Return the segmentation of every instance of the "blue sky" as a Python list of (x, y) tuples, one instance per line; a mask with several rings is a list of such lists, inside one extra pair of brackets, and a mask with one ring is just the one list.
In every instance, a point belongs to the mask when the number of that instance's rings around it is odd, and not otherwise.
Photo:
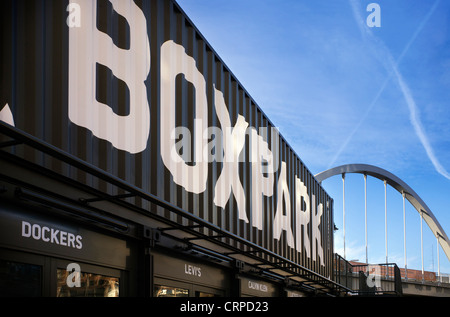
[[(403, 180), (418, 193), (430, 208), (448, 236), (450, 232), (450, 107), (450, 2), (443, 0), (381, 0), (377, 1), (355, 0), (176, 0), (260, 107), (277, 127), (302, 160), (314, 174), (341, 164), (358, 163), (372, 164), (388, 170)], [(346, 247), (347, 259), (365, 260), (364, 205), (363, 175), (348, 175), (346, 182)], [(368, 234), (369, 262), (380, 263), (385, 261), (384, 201), (384, 185), (380, 180), (368, 178)], [(403, 229), (403, 211), (401, 195), (388, 187), (388, 239), (389, 261), (404, 266)], [(420, 216), (407, 202), (407, 263), (409, 268), (421, 269)], [(335, 224), (342, 229), (342, 179), (335, 176), (322, 184), (335, 201)], [(436, 240), (424, 223), (424, 269), (438, 271)], [(381, 27), (367, 27), (366, 18), (371, 12), (365, 10), (370, 3), (377, 3), (380, 8)], [(450, 273), (450, 264), (444, 253), (440, 250), (440, 273)], [(342, 230), (335, 234), (335, 251), (342, 252)]]

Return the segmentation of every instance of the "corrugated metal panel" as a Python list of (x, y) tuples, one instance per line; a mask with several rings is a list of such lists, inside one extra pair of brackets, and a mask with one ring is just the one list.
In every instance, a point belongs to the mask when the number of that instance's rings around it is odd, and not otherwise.
[[(272, 152), (279, 151), (277, 170), (273, 177), (273, 195), (262, 196), (263, 228), (259, 231), (252, 223), (254, 217), (251, 198), (256, 186), (252, 178), (254, 172), (249, 162), (250, 150), (248, 133), (244, 149), (244, 162), (239, 163), (239, 176), (245, 195), (245, 212), (250, 221), (239, 220), (238, 202), (231, 193), (224, 209), (214, 202), (217, 181), (224, 170), (224, 162), (213, 161), (207, 164), (208, 177), (205, 189), (196, 194), (177, 184), (162, 158), (162, 148), (168, 145), (161, 139), (162, 117), (168, 112), (168, 104), (162, 104), (161, 91), (164, 87), (161, 78), (164, 71), (162, 47), (171, 41), (184, 49), (187, 56), (195, 61), (195, 71), (187, 58), (180, 61), (179, 55), (174, 54), (173, 63), (178, 63), (194, 74), (200, 73), (202, 78), (195, 79), (204, 83), (207, 106), (207, 127), (223, 127), (217, 111), (216, 89), (221, 92), (229, 114), (230, 124), (234, 127), (240, 114), (255, 130), (273, 125), (175, 2), (162, 0), (137, 1), (127, 4), (126, 10), (131, 10), (125, 16), (117, 13), (109, 0), (90, 1), (90, 10), (96, 10), (92, 32), (102, 32), (108, 35), (112, 43), (108, 49), (93, 45), (88, 47), (92, 54), (112, 54), (111, 63), (133, 70), (134, 61), (109, 53), (117, 48), (128, 50), (134, 45), (135, 25), (131, 22), (145, 17), (150, 53), (149, 65), (150, 70), (145, 83), (150, 118), (149, 135), (146, 148), (134, 154), (118, 149), (110, 142), (95, 136), (91, 130), (76, 124), (69, 117), (69, 64), (71, 51), (69, 43), (70, 30), (67, 19), (74, 10), (67, 1), (43, 1), (4, 1), (2, 13), (2, 74), (0, 108), (8, 104), (13, 114), (15, 126), (116, 176), (231, 232), (262, 246), (325, 276), (331, 276), (333, 237), (332, 200), (282, 137), (278, 137), (271, 143), (272, 131), (268, 131), (267, 141)], [(306, 227), (297, 227), (301, 209), (296, 211), (296, 178), (306, 185), (309, 198), (309, 206), (313, 206), (313, 195), (318, 203), (311, 209), (316, 211), (320, 203), (323, 207), (323, 215), (319, 218), (320, 238), (324, 253), (323, 265), (305, 250), (302, 239), (295, 249), (288, 246), (286, 230), (282, 234), (280, 240), (274, 238), (274, 221), (280, 196), (277, 187), (279, 182), (282, 161), (287, 166), (286, 182), (289, 192), (290, 203), (287, 208), (283, 203), (281, 212), (285, 214), (290, 207), (290, 227), (293, 231), (294, 240), (306, 230), (310, 250), (316, 250), (313, 234), (312, 213)], [(135, 106), (130, 103), (132, 92), (126, 82), (116, 77), (108, 66), (98, 62), (95, 66), (95, 100), (109, 106), (117, 116), (127, 117)], [(195, 117), (200, 113), (198, 87), (183, 75), (175, 76), (175, 126), (195, 130)], [(18, 148), (16, 154), (112, 194), (119, 194), (110, 186), (35, 152)], [(155, 213), (179, 222), (181, 218), (161, 208), (129, 198), (133, 202)], [(125, 127), (120, 126), (110, 133), (120, 135)], [(236, 175), (226, 175), (229, 182), (236, 180)], [(82, 24), (89, 15), (82, 11)], [(194, 184), (200, 180), (193, 178), (188, 184)], [(192, 147), (191, 158), (196, 150)], [(196, 135), (191, 135), (192, 142)]]

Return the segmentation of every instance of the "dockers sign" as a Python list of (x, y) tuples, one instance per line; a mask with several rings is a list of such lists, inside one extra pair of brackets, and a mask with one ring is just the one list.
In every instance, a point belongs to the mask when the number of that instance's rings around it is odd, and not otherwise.
[[(46, 87), (67, 92), (67, 102), (60, 105), (69, 127), (68, 138), (79, 137), (81, 132), (96, 141), (85, 141), (87, 146), (107, 144), (108, 153), (92, 154), (85, 157), (101, 166), (103, 157), (107, 162), (115, 155), (126, 159), (116, 161), (119, 176), (127, 173), (127, 162), (139, 167), (130, 181), (163, 198), (222, 227), (298, 262), (312, 263), (319, 268), (326, 266), (325, 260), (332, 253), (332, 201), (270, 122), (252, 100), (181, 10), (175, 2), (164, 0), (143, 1), (121, 0), (72, 0), (65, 4), (65, 23), (61, 43), (67, 43), (67, 54), (61, 59), (67, 62), (67, 73), (62, 74), (62, 86)], [(4, 120), (26, 130), (28, 128), (15, 123), (23, 105), (11, 99), (2, 111)], [(61, 142), (61, 147), (78, 156), (80, 150)], [(62, 14), (55, 9), (52, 14)], [(49, 10), (45, 4), (41, 10)]]

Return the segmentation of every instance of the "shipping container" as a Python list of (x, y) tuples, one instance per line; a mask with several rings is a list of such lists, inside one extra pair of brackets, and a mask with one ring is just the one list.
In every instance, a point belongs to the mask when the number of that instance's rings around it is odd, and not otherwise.
[[(44, 1), (7, 0), (2, 3), (2, 66), (0, 99), (2, 159), (10, 163), (1, 165), (2, 182), (9, 183), (16, 176), (16, 182), (26, 187), (26, 181), (12, 172), (14, 164), (25, 166), (27, 162), (45, 169), (47, 176), (61, 177), (103, 198), (98, 200), (88, 196), (69, 194), (74, 201), (102, 210), (101, 214), (118, 216), (119, 211), (100, 209), (105, 200), (127, 206), (129, 210), (121, 212), (122, 221), (148, 225), (145, 219), (156, 219), (170, 228), (159, 225), (156, 229), (217, 253), (231, 257), (272, 273), (317, 283), (332, 290), (333, 260), (333, 201), (258, 105), (175, 1), (159, 0), (114, 1), (102, 0)], [(53, 188), (43, 181), (43, 188)]]

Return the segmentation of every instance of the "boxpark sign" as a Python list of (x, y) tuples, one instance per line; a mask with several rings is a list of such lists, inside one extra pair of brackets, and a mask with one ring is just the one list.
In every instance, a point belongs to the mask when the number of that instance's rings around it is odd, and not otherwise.
[[(17, 78), (26, 73), (24, 69), (8, 70), (3, 75), (10, 83), (5, 87), (2, 99), (1, 119), (97, 166), (206, 220), (294, 261), (328, 274), (332, 253), (332, 200), (286, 142), (175, 2), (162, 0), (141, 1), (123, 0), (71, 0), (50, 6), (39, 1), (34, 5), (48, 17), (45, 23), (38, 18), (39, 13), (25, 13), (34, 23), (35, 34), (49, 32), (49, 27), (54, 28), (42, 44), (37, 40), (33, 51), (12, 57), (13, 53), (4, 55), (14, 63), (29, 65), (28, 59), (45, 60), (46, 64), (32, 63), (30, 73), (42, 74), (43, 81), (37, 81), (35, 76), (26, 76), (27, 87), (33, 86), (34, 94), (42, 94), (42, 99), (19, 95), (26, 90)], [(14, 24), (20, 18), (8, 20), (19, 35), (31, 30), (29, 26)], [(2, 46), (20, 45), (27, 40), (6, 37)], [(35, 119), (23, 118), (34, 107)], [(73, 175), (88, 182), (86, 177)]]

